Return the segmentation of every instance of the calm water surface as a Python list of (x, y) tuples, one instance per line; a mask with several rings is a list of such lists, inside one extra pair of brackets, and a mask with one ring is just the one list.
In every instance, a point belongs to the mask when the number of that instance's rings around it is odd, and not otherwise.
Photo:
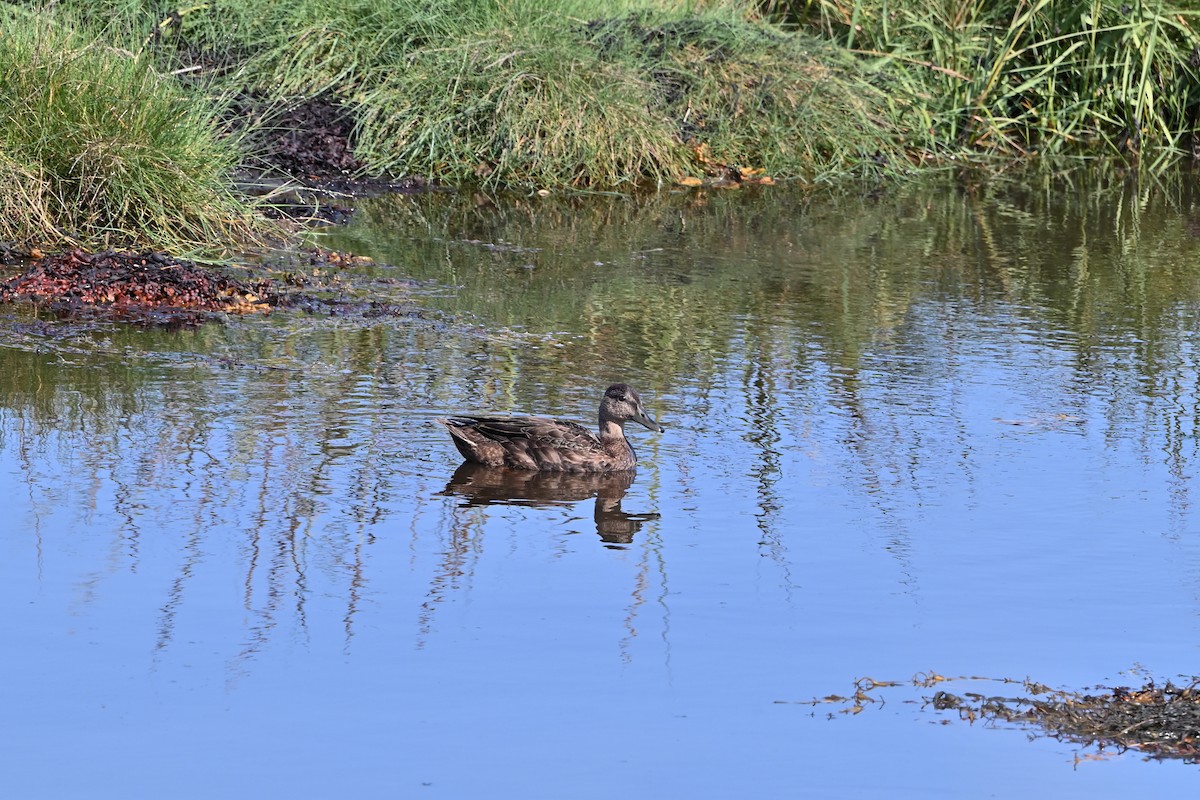
[[(851, 692), (854, 679), (907, 680), (917, 673), (1027, 678), (1062, 688), (1131, 684), (1200, 672), (1200, 484), (1200, 220), (1189, 174), (1138, 187), (1095, 174), (976, 185), (945, 181), (865, 199), (809, 198), (794, 192), (558, 200), (431, 197), (378, 199), (323, 244), (374, 256), (377, 264), (343, 270), (342, 279), (364, 293), (414, 305), (399, 317), (277, 315), (181, 332), (75, 327), (0, 308), (0, 639), (4, 646), (0, 795), (13, 798), (250, 797), (1114, 797), (1193, 792), (1195, 767), (1126, 755), (1075, 764), (1083, 748), (1015, 729), (966, 724), (921, 705), (933, 690), (897, 687), (859, 715), (795, 702)], [(593, 423), (602, 388), (619, 379), (637, 386), (666, 433), (629, 429), (643, 463), (632, 481), (468, 475), (434, 416), (471, 411), (545, 412)], [(1019, 686), (957, 684), (949, 690), (1019, 695)]]

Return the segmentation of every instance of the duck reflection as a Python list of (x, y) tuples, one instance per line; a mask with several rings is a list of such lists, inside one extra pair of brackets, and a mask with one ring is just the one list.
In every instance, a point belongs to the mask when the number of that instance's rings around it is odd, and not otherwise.
[(606, 546), (629, 545), (645, 521), (660, 518), (658, 513), (629, 513), (621, 509), (622, 501), (633, 481), (635, 473), (631, 470), (611, 473), (572, 473), (506, 469), (465, 462), (454, 472), (442, 495), (462, 497), (464, 506), (507, 505), (548, 506), (566, 506), (581, 502), (591, 497), (595, 497), (594, 518), (597, 533)]

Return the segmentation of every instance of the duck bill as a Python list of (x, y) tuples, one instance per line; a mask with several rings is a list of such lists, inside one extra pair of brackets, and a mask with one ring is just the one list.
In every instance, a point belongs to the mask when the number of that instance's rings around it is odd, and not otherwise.
[(660, 432), (664, 432), (665, 429), (642, 409), (637, 410), (638, 415), (635, 420), (652, 431)]

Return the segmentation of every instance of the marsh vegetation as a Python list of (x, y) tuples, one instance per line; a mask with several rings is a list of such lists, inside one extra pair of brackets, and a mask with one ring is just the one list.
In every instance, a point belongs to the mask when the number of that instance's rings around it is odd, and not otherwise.
[[(234, 188), (267, 174), (301, 181), (414, 176), (451, 185), (475, 184), (493, 188), (619, 190), (741, 175), (743, 169), (823, 185), (854, 177), (884, 180), (928, 164), (1005, 163), (1034, 154), (1119, 157), (1140, 168), (1156, 168), (1192, 150), (1200, 90), (1196, 12), (1172, 2), (885, 2), (878, 0), (719, 1), (450, 0), (247, 0), (166, 8), (144, 0), (60, 1), (37, 6), (1, 4), (0, 100), (0, 174), (11, 189), (0, 202), (0, 240), (43, 246), (147, 246), (191, 253), (242, 247), (278, 230), (261, 219), (261, 202)], [(316, 108), (320, 131), (296, 131), (296, 108)]]

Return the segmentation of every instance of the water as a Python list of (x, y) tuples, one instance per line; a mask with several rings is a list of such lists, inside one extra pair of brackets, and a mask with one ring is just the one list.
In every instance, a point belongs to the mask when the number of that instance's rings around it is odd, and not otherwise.
[[(0, 789), (6, 797), (481, 796), (1118, 797), (1188, 791), (1193, 767), (1120, 755), (1093, 762), (1088, 749), (1009, 727), (965, 723), (921, 704), (935, 689), (896, 686), (855, 716), (843, 704), (801, 702), (852, 691), (855, 678), (908, 681), (916, 673), (1025, 679), (1072, 689), (1194, 674), (1199, 640), (1200, 528), (1194, 503), (1200, 392), (1196, 213), (1189, 175), (1139, 187), (1096, 173), (980, 184), (946, 180), (866, 199), (771, 192), (614, 199), (380, 198), (323, 243), (376, 258), (341, 274), (358, 291), (413, 303), (414, 313), (374, 319), (281, 315), (180, 332), (75, 327), (0, 308), (0, 495), (8, 504), (0, 544), (0, 639), (5, 645)], [(629, 429), (642, 462), (634, 480), (465, 474), (436, 415), (483, 410), (554, 413), (592, 423), (601, 390), (616, 379), (636, 385), (666, 433)], [(947, 689), (1018, 696), (1020, 685), (955, 682)]]

